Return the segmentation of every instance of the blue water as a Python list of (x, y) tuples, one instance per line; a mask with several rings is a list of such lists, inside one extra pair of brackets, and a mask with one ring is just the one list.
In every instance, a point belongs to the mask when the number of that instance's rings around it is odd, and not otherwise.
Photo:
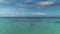
[(16, 18), (11, 17), (8, 17), (4, 18), (0, 18), (0, 34), (60, 34), (60, 18), (58, 17), (53, 17), (55, 18), (49, 17), (50, 18), (46, 17), (27, 17), (23, 18), (15, 17)]

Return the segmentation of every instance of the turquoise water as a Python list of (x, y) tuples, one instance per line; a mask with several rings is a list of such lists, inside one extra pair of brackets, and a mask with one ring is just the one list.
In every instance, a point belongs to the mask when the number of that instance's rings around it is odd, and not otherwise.
[(18, 17), (14, 18), (10, 17), (12, 18), (0, 18), (0, 34), (60, 34), (60, 18), (47, 18), (49, 17), (43, 18), (39, 18), (35, 17), (37, 18), (32, 17), (28, 18), (27, 17), (25, 18), (16, 18)]

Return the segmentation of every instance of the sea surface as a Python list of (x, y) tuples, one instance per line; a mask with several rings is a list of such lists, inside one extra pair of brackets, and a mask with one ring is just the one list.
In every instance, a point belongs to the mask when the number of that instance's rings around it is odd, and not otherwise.
[(58, 17), (1, 17), (0, 20), (0, 34), (60, 34), (60, 18)]

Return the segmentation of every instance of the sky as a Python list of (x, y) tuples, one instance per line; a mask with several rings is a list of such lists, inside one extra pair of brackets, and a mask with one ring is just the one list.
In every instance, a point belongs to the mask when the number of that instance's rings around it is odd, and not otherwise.
[(60, 0), (0, 0), (0, 17), (35, 17), (48, 16), (56, 16), (60, 17)]

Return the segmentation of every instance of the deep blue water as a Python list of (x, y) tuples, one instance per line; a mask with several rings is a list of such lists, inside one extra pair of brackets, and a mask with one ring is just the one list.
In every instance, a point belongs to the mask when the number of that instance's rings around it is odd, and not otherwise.
[(5, 17), (2, 18), (1, 16), (0, 21), (0, 34), (60, 34), (60, 18), (58, 17), (7, 17), (3, 18)]

